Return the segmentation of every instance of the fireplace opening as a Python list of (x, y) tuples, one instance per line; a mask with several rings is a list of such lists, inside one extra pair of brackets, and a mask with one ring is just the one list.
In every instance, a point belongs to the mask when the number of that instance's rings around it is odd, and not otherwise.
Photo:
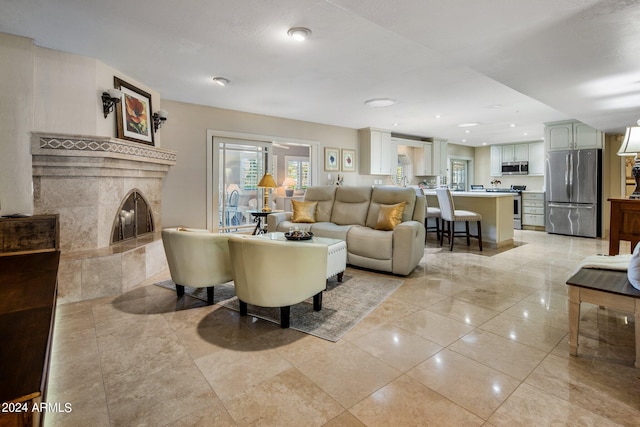
[(149, 205), (138, 189), (133, 189), (125, 198), (123, 203), (117, 212), (114, 224), (112, 239), (112, 244), (137, 237), (154, 231), (154, 226), (153, 215)]

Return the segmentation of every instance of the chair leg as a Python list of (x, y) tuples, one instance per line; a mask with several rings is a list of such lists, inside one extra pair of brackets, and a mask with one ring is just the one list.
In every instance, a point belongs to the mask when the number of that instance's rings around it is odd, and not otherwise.
[(323, 293), (321, 292), (317, 293), (319, 294), (314, 295), (313, 300), (313, 307), (314, 311), (320, 311), (322, 307), (322, 301)]
[(469, 221), (465, 221), (466, 236), (467, 242), (467, 246), (470, 246), (470, 234), (469, 225)]
[(184, 296), (185, 292), (185, 287), (182, 285), (176, 284), (176, 288), (177, 296), (180, 297)]
[(289, 328), (290, 322), (290, 306), (286, 306), (284, 307), (280, 307), (281, 327), (281, 328), (286, 329), (284, 328)]
[(455, 234), (455, 221), (449, 221), (449, 233), (450, 251), (454, 250), (453, 249)]
[(440, 240), (441, 233), (440, 224), (440, 218), (436, 217), (435, 219), (436, 225), (436, 231), (438, 240)]
[(478, 237), (479, 245), (479, 250), (482, 251), (482, 236), (481, 225), (481, 221), (478, 221), (477, 224)]
[(208, 287), (207, 288), (207, 301), (208, 305), (212, 305), (214, 301), (214, 287), (212, 286)]
[(240, 315), (243, 316), (247, 316), (248, 312), (248, 310), (247, 303), (240, 300), (239, 301)]

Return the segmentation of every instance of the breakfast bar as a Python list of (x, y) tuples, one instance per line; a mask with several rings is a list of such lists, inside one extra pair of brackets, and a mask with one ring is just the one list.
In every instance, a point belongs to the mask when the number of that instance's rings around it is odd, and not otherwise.
[[(514, 230), (513, 213), (513, 195), (509, 193), (483, 192), (475, 192), (451, 191), (456, 209), (461, 209), (476, 212), (482, 215), (482, 235), (483, 245), (496, 248), (508, 247), (513, 245)], [(436, 207), (439, 206), (435, 190), (424, 190), (427, 200), (428, 206)], [(472, 222), (469, 227), (476, 227)], [(464, 226), (463, 222), (456, 227)]]

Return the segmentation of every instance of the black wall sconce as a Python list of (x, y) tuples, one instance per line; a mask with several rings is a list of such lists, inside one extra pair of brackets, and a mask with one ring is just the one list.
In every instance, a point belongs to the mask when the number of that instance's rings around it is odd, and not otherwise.
[(164, 110), (159, 110), (153, 114), (153, 118), (154, 132), (157, 132), (162, 126), (167, 119), (168, 117), (168, 112)]
[(107, 118), (110, 113), (114, 110), (115, 106), (121, 99), (122, 95), (122, 91), (114, 88), (115, 89), (110, 89), (102, 93), (103, 108), (104, 118)]

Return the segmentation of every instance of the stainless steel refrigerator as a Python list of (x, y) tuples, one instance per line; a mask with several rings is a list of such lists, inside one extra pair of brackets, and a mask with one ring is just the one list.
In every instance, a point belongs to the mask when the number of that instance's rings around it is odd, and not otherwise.
[(595, 149), (573, 150), (548, 152), (546, 156), (546, 231), (550, 233), (588, 237), (600, 237), (601, 211), (600, 207), (601, 191), (601, 173), (602, 157), (601, 150)]

